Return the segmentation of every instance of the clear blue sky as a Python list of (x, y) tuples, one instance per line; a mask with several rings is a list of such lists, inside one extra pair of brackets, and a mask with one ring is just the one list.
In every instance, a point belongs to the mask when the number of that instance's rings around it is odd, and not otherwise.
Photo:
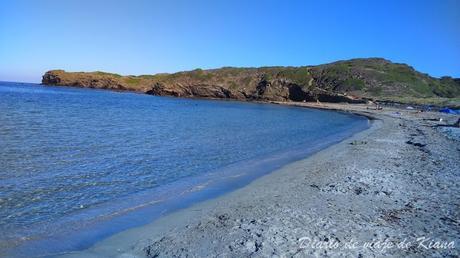
[(72, 71), (89, 71), (100, 70), (124, 74), (147, 74), (204, 68), (215, 68), (225, 66), (258, 66), (289, 65), (294, 66), (316, 64), (357, 57), (382, 57), (398, 62), (405, 62), (419, 70), (435, 76), (449, 75), (460, 77), (460, 1), (439, 0), (395, 1), (270, 1), (229, 0), (199, 1), (190, 0), (178, 1), (142, 1), (32, 0), (0, 0), (0, 80), (39, 82), (44, 71), (57, 68)]

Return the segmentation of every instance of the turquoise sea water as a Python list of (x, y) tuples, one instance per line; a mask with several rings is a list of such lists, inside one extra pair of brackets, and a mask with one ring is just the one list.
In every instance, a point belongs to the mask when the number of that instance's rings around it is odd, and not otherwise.
[(339, 141), (369, 126), (366, 118), (343, 113), (265, 104), (158, 97), (140, 94), (0, 82), (0, 232), (0, 254), (19, 256), (50, 254), (85, 248), (102, 238), (130, 227), (144, 224), (166, 213), (238, 188), (258, 177)]

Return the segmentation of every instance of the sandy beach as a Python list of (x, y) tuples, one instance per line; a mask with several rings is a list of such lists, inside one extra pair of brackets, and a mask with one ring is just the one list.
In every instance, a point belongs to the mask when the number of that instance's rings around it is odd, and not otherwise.
[(334, 109), (352, 112), (374, 118), (370, 128), (303, 160), (290, 164), (231, 193), (165, 216), (148, 225), (122, 232), (102, 241), (85, 251), (68, 254), (64, 257), (321, 257), (325, 256), (366, 257), (393, 256), (398, 257), (457, 257), (460, 253), (460, 142), (444, 135), (436, 125), (454, 123), (458, 116), (412, 110), (389, 108), (374, 110), (365, 105), (296, 103), (308, 107)]

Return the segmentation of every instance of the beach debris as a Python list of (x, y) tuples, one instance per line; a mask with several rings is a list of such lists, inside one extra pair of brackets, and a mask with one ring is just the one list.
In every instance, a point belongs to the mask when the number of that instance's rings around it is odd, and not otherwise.
[(410, 106), (407, 106), (406, 109), (410, 110), (414, 110), (414, 107)]
[(311, 184), (310, 187), (318, 189), (320, 189), (318, 185), (314, 184)]
[(438, 121), (441, 119), (439, 118), (425, 118), (421, 120), (425, 121)]
[(362, 187), (358, 187), (354, 189), (354, 191), (356, 195), (360, 195), (363, 191), (363, 188)]
[(407, 141), (406, 142), (406, 143), (417, 147), (424, 147), (428, 144), (418, 143), (420, 142), (414, 142), (411, 140)]
[(367, 144), (367, 141), (357, 141), (355, 140), (351, 142), (350, 145), (362, 145)]

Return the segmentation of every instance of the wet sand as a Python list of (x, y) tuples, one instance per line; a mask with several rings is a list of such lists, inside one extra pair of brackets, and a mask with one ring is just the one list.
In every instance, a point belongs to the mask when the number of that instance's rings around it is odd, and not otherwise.
[(443, 134), (435, 125), (455, 122), (458, 116), (446, 115), (435, 112), (423, 112), (386, 108), (382, 110), (372, 110), (372, 106), (361, 105), (296, 103), (304, 106), (349, 111), (375, 118), (369, 129), (300, 161), (290, 164), (235, 191), (214, 199), (196, 204), (191, 207), (165, 216), (148, 225), (122, 232), (102, 241), (85, 251), (68, 254), (64, 257), (296, 257), (324, 256), (377, 257), (384, 255), (414, 257), (433, 256), (437, 257), (456, 256), (460, 255), (460, 142)]

